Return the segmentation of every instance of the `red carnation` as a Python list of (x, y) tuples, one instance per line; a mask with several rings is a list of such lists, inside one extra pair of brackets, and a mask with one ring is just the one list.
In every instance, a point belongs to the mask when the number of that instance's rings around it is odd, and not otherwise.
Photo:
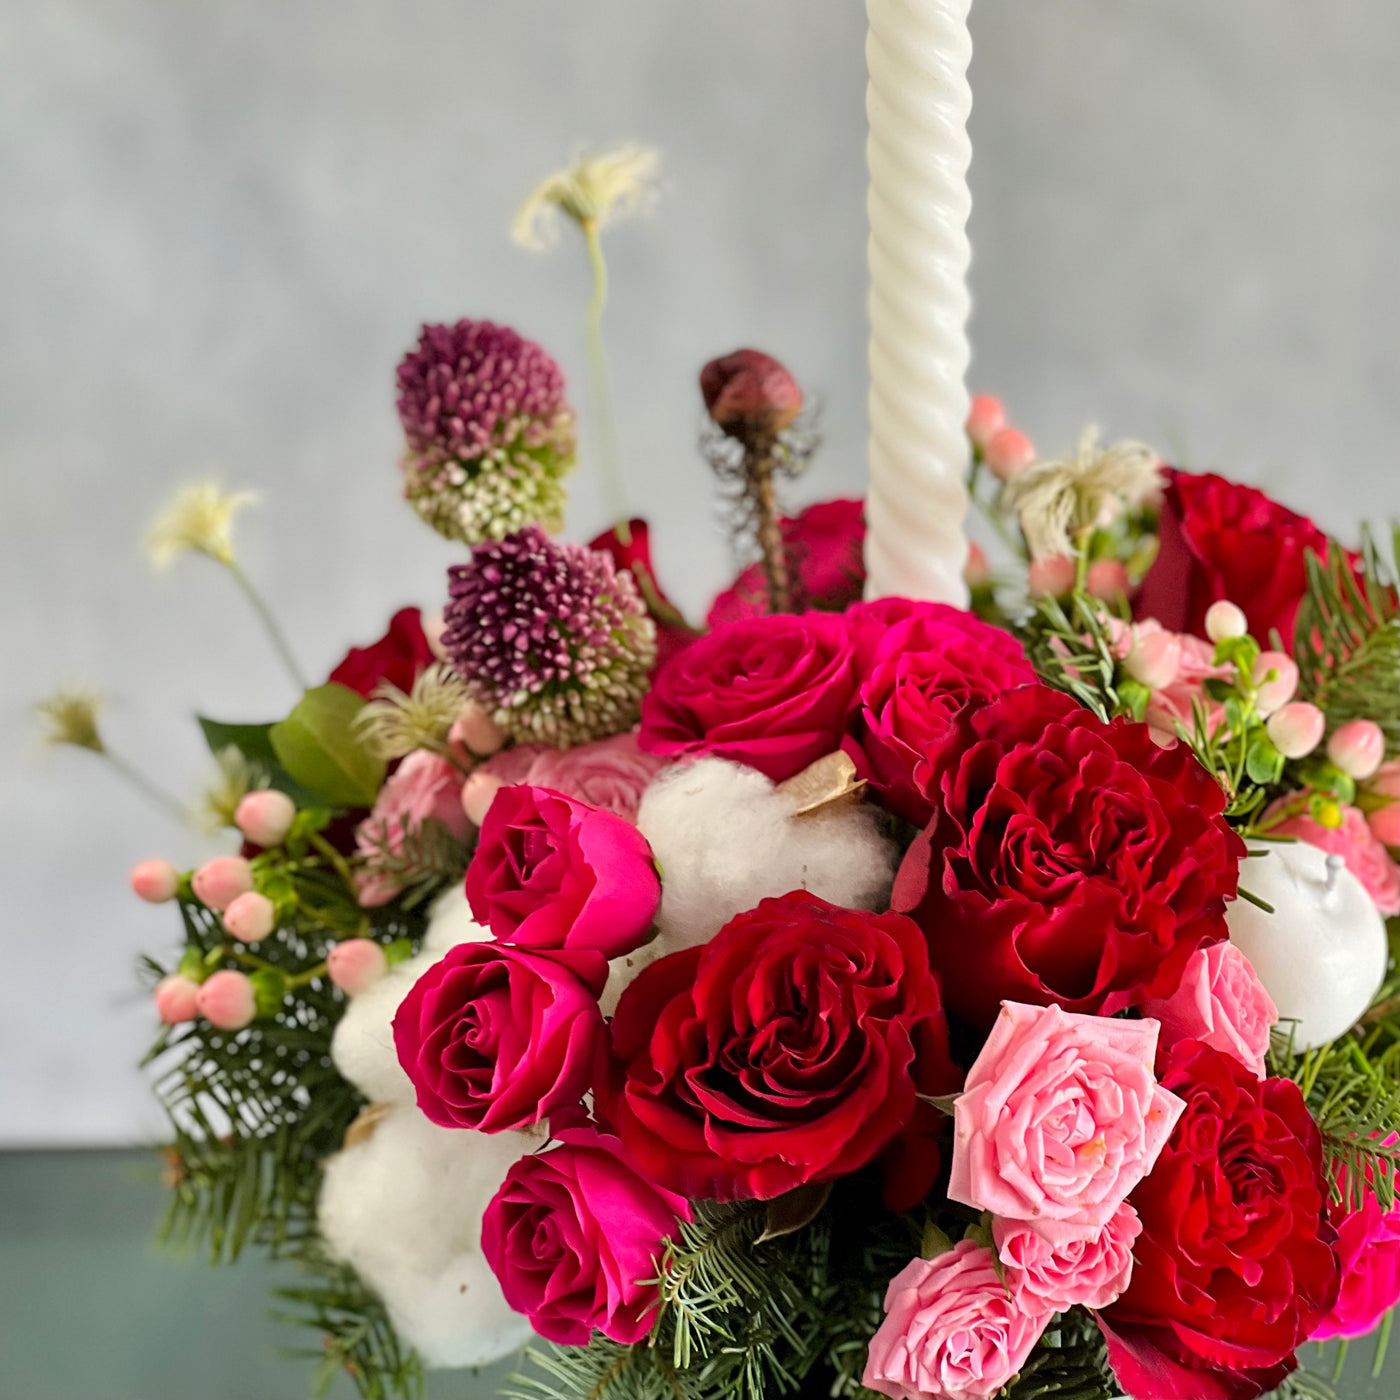
[(920, 1094), (953, 1092), (962, 1080), (949, 1055), (938, 981), (929, 969), (923, 939), (909, 919), (843, 909), (804, 892), (793, 892), (737, 916), (706, 945), (672, 954), (644, 969), (623, 994), (611, 1024), (611, 1064), (596, 1092), (600, 1110), (640, 1168), (654, 1181), (693, 1198), (770, 1199), (802, 1184), (846, 1175), (876, 1158), (910, 1122)]
[(1337, 1298), (1339, 1275), (1322, 1164), (1320, 1135), (1294, 1082), (1278, 1079), (1260, 1080), (1237, 1061), (1197, 1040), (1172, 1047), (1159, 1082), (1187, 1105), (1153, 1170), (1128, 1198), (1142, 1221), (1130, 1286), (1100, 1317), (1112, 1366), (1125, 1390), (1139, 1400), (1173, 1400), (1184, 1395), (1210, 1400), (1246, 1400), (1274, 1387), (1295, 1367), (1294, 1348), (1307, 1339)]
[(422, 627), (420, 611), (414, 607), (406, 607), (394, 613), (385, 636), (366, 648), (352, 648), (331, 673), (327, 680), (344, 685), (367, 699), (381, 682), (387, 682), (406, 693), (412, 690), (413, 680), (435, 660)]
[(1028, 684), (962, 716), (956, 737), (935, 750), (914, 772), (938, 812), (910, 848), (896, 878), (891, 907), (911, 914), (925, 931), (949, 1009), (981, 1029), (992, 1025), (1003, 998), (1107, 1015), (1175, 990), (1190, 953), (1226, 937), (1224, 901), (1234, 896), (1243, 843), (1223, 821), (1223, 791), (1184, 745), (1170, 751), (1157, 748), (1146, 725), (1121, 721), (1105, 724), (1059, 691)]

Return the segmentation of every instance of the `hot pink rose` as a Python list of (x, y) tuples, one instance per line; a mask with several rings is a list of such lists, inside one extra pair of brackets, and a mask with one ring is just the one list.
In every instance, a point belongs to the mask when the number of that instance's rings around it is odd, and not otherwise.
[(489, 927), (497, 940), (535, 949), (596, 950), (611, 960), (635, 949), (645, 938), (660, 900), (661, 886), (649, 844), (634, 826), (617, 815), (543, 787), (516, 785), (500, 790), (482, 823), (478, 847), (466, 873), (465, 890), (475, 918)]
[(650, 1330), (659, 1300), (658, 1286), (643, 1281), (654, 1277), (665, 1240), (676, 1231), (677, 1218), (692, 1218), (685, 1199), (653, 1186), (624, 1160), (619, 1140), (588, 1126), (559, 1131), (560, 1144), (543, 1153), (523, 1156), (510, 1170), (482, 1220), (482, 1250), (512, 1308), (529, 1316), (532, 1327), (544, 1338), (563, 1345), (585, 1345), (594, 1329), (625, 1345), (640, 1341)]
[(1167, 999), (1150, 999), (1141, 1005), (1142, 1015), (1157, 1019), (1161, 1025), (1159, 1051), (1165, 1051), (1182, 1039), (1198, 1039), (1231, 1056), (1263, 1078), (1271, 1028), (1278, 1021), (1278, 1009), (1241, 950), (1227, 941), (1196, 950), (1188, 961), (1177, 990)]
[(1013, 1300), (998, 1273), (993, 1252), (966, 1239), (931, 1261), (916, 1257), (891, 1281), (884, 1300), (885, 1318), (871, 1341), (862, 1384), (895, 1400), (987, 1400), (1003, 1388), (1021, 1368), (1044, 1330), (1049, 1314), (1028, 1315)]
[(667, 759), (641, 751), (636, 733), (631, 732), (565, 749), (541, 748), (535, 751), (527, 769), (515, 781), (554, 790), (612, 812), (634, 823), (642, 794), (659, 771), (667, 765)]
[(785, 780), (839, 746), (847, 710), (855, 685), (853, 653), (843, 617), (820, 613), (780, 614), (720, 627), (676, 656), (659, 674), (641, 706), (640, 744), (648, 752), (672, 757), (701, 753), (727, 758), (757, 769), (776, 782)]
[[(1329, 1202), (1328, 1212), (1338, 1236), (1334, 1247), (1341, 1267), (1341, 1285), (1336, 1304), (1311, 1335), (1317, 1341), (1333, 1337), (1356, 1338), (1375, 1329), (1383, 1314), (1400, 1301), (1400, 1196), (1386, 1212), (1369, 1190), (1365, 1193), (1361, 1207), (1353, 1212), (1346, 1207), (1347, 1175), (1344, 1165), (1336, 1167), (1337, 1183), (1344, 1199)], [(1385, 1140), (1392, 1145), (1397, 1140), (1393, 1134)]]
[(1286, 819), (1271, 828), (1270, 835), (1291, 836), (1313, 845), (1326, 852), (1342, 856), (1348, 869), (1359, 879), (1383, 916), (1389, 917), (1400, 914), (1400, 868), (1370, 827), (1364, 814), (1357, 807), (1343, 807), (1341, 825), (1331, 829), (1322, 826), (1306, 813)]
[(1054, 1245), (1032, 1225), (995, 1217), (992, 1234), (1014, 1298), (1021, 1310), (1030, 1314), (1061, 1312), (1075, 1305), (1096, 1309), (1110, 1305), (1128, 1286), (1133, 1268), (1132, 1245), (1141, 1231), (1141, 1223), (1133, 1207), (1125, 1201), (1096, 1235)]
[(492, 1132), (524, 1127), (542, 1120), (552, 1111), (577, 1105), (588, 1088), (605, 1025), (596, 998), (606, 976), (606, 962), (594, 952), (539, 954), (492, 941), (458, 944), (419, 978), (395, 1013), (393, 1031), (398, 1060), (416, 1088), (418, 1107), (439, 1126), (471, 1128)]
[(417, 750), (407, 756), (382, 786), (369, 816), (356, 828), (356, 851), (367, 864), (357, 892), (362, 907), (375, 907), (388, 902), (403, 888), (403, 872), (389, 874), (379, 867), (385, 855), (399, 856), (403, 853), (406, 836), (416, 836), (429, 819), (444, 825), (457, 840), (464, 840), (470, 827), (460, 803), (461, 774), (443, 758), (427, 750)]
[(1095, 1233), (1110, 1220), (1134, 1185), (1150, 1170), (1185, 1104), (1157, 1084), (1152, 1070), (1158, 1034), (1156, 1021), (1103, 1018), (1007, 1001), (955, 1104), (954, 1154), (948, 1197), (1012, 1220), (1032, 1221), (1054, 1246)]

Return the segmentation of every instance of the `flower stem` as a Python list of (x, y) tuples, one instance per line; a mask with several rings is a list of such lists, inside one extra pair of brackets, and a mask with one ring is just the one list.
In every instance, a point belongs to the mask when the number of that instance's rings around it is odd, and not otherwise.
[(791, 589), (784, 544), (778, 515), (774, 477), (774, 461), (770, 444), (760, 442), (753, 446), (746, 467), (753, 505), (757, 540), (760, 550), (770, 603), (770, 613), (784, 613), (792, 610)]
[(104, 747), (97, 751), (115, 771), (152, 803), (182, 824), (188, 824), (189, 814), (180, 802), (149, 779), (124, 758)]
[(592, 290), (588, 312), (587, 357), (594, 436), (605, 489), (621, 543), (625, 546), (632, 542), (620, 465), (605, 344), (602, 333), (602, 318), (608, 291), (608, 276), (597, 221), (584, 219), (581, 224), (592, 270)]
[(270, 609), (235, 559), (221, 560), (245, 596), (257, 615), (280, 658), (298, 689), (303, 691), (309, 688), (289, 644)]
[(344, 858), (323, 836), (316, 832), (311, 832), (309, 836), (310, 842), (323, 856), (337, 873), (348, 889), (353, 891), (355, 887), (353, 875), (348, 864)]

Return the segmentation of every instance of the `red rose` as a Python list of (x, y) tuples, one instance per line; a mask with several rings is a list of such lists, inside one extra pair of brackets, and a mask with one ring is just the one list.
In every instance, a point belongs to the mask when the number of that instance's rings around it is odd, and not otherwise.
[(1283, 507), (1255, 488), (1232, 483), (1214, 474), (1190, 474), (1168, 467), (1159, 524), (1159, 551), (1135, 598), (1134, 609), (1138, 618), (1156, 618), (1167, 630), (1205, 636), (1204, 616), (1211, 603), (1226, 598), (1245, 611), (1251, 634), (1267, 646), (1271, 630), (1276, 628), (1287, 652), (1293, 650), (1295, 618), (1306, 587), (1305, 557), (1308, 550), (1325, 559), (1329, 539), (1312, 521)]
[(394, 1043), (400, 1063), (416, 1088), (418, 1106), (434, 1124), (493, 1132), (525, 1127), (544, 1119), (552, 1111), (577, 1105), (588, 1088), (605, 1027), (596, 997), (606, 977), (606, 962), (595, 952), (539, 954), (492, 941), (458, 944), (418, 979), (393, 1018)]
[(1184, 1395), (1214, 1400), (1246, 1400), (1278, 1385), (1296, 1364), (1292, 1353), (1335, 1303), (1339, 1277), (1322, 1164), (1320, 1135), (1294, 1082), (1276, 1079), (1259, 1080), (1235, 1059), (1198, 1041), (1180, 1041), (1167, 1056), (1160, 1083), (1188, 1105), (1152, 1170), (1128, 1198), (1143, 1222), (1129, 1288), (1100, 1316), (1112, 1366), (1128, 1393), (1140, 1400), (1173, 1400)]
[(657, 655), (654, 671), (660, 668), (674, 655), (695, 640), (699, 633), (687, 623), (681, 612), (671, 603), (658, 584), (651, 558), (648, 522), (634, 517), (628, 523), (628, 539), (624, 543), (619, 527), (614, 526), (589, 542), (589, 548), (609, 554), (619, 570), (629, 570), (636, 580), (639, 592), (656, 627)]
[(839, 747), (846, 712), (855, 684), (853, 653), (843, 618), (814, 613), (798, 616), (782, 614), (720, 627), (685, 650), (661, 671), (641, 705), (640, 745), (645, 751), (671, 756), (702, 753), (734, 760), (760, 770), (775, 781), (782, 781)]
[(929, 969), (923, 938), (908, 919), (843, 909), (802, 891), (768, 900), (735, 918), (706, 945), (673, 953), (643, 970), (622, 995), (611, 1025), (611, 1062), (596, 1091), (601, 1111), (641, 1170), (660, 1184), (693, 1198), (768, 1199), (801, 1185), (849, 1174), (878, 1156), (912, 1119), (919, 1094), (954, 1091), (961, 1079), (950, 1059), (938, 982)]
[(409, 692), (417, 676), (433, 662), (434, 657), (422, 628), (419, 608), (408, 607), (395, 612), (384, 637), (367, 647), (351, 649), (331, 673), (327, 680), (343, 685), (368, 699), (382, 680), (404, 692)]
[(633, 824), (611, 812), (540, 786), (504, 786), (495, 796), (482, 823), (477, 850), (466, 872), (465, 891), (473, 914), (499, 940), (534, 949), (595, 950), (610, 959), (632, 952), (645, 938), (660, 900), (661, 887), (649, 844)]
[(956, 608), (934, 603), (911, 603), (905, 620), (886, 621), (889, 609), (859, 604), (846, 615), (856, 644), (861, 681), (847, 724), (845, 748), (888, 809), (922, 826), (933, 815), (933, 806), (913, 778), (920, 759), (939, 767), (942, 747), (956, 734), (955, 720), (971, 706), (987, 702), (1004, 692), (1037, 679), (1019, 643), (1006, 632)]
[[(862, 500), (840, 499), (811, 505), (794, 518), (780, 517), (779, 526), (793, 589), (793, 612), (814, 610), (840, 612), (861, 598), (865, 580), (863, 549), (865, 531)], [(712, 628), (739, 620), (767, 615), (770, 610), (769, 594), (761, 563), (749, 566), (732, 585), (713, 601), (706, 622)]]
[(1234, 895), (1243, 843), (1222, 820), (1223, 791), (1186, 748), (1159, 750), (1146, 725), (1117, 721), (1106, 725), (1059, 691), (1028, 684), (960, 717), (958, 733), (915, 771), (938, 812), (908, 851), (896, 878), (891, 907), (911, 914), (925, 931), (949, 1009), (981, 1029), (991, 1026), (1003, 999), (1107, 1015), (1175, 990), (1191, 952), (1226, 937), (1224, 900)]

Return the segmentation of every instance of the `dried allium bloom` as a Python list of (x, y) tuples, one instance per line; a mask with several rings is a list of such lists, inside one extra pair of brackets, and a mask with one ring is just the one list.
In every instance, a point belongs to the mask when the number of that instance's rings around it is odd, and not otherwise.
[(451, 567), (443, 648), (473, 696), (515, 738), (563, 747), (620, 733), (634, 723), (656, 652), (655, 629), (630, 573), (618, 572), (610, 555), (578, 544), (552, 542), (538, 527), (528, 527), (499, 542), (477, 545), (469, 563)]
[(402, 462), (405, 495), (422, 519), (446, 537), (470, 543), (499, 538), (536, 522), (553, 531), (561, 526), (564, 494), (560, 479), (574, 464), (576, 441), (574, 414), (565, 401), (563, 375), (557, 364), (540, 346), (492, 322), (463, 320), (451, 325), (424, 325), (417, 347), (406, 355), (397, 369), (398, 410), (408, 442)]

